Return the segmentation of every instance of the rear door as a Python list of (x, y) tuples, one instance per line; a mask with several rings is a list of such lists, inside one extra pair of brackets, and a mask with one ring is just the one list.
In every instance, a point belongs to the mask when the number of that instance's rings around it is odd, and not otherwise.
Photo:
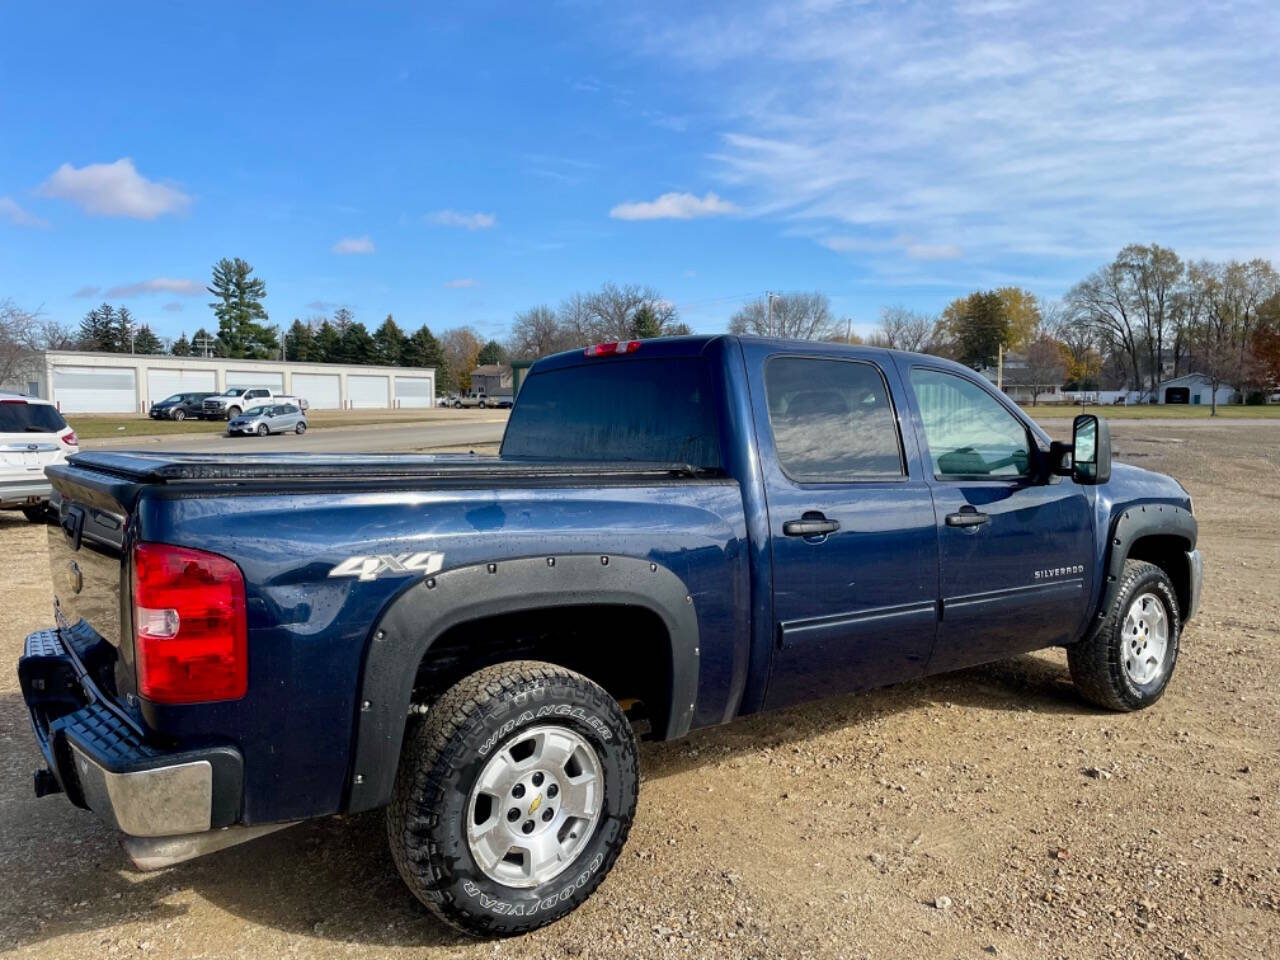
[(894, 400), (898, 377), (880, 353), (852, 354), (845, 348), (799, 355), (744, 341), (762, 467), (767, 491), (772, 561), (775, 653), (765, 703), (769, 709), (812, 698), (884, 684), (923, 675), (935, 637), (937, 589), (937, 536), (931, 497), (912, 447), (905, 446)]
[(24, 399), (6, 399), (0, 399), (0, 484), (44, 483), (44, 468), (51, 463), (60, 462), (69, 448), (61, 441), (61, 435), (68, 432), (69, 428), (54, 406), (44, 403), (30, 403)]
[(1068, 641), (1083, 623), (1093, 540), (1091, 507), (1086, 488), (1058, 476), (1044, 480), (1036, 476), (1041, 451), (1030, 425), (1010, 402), (975, 375), (913, 361), (902, 369), (910, 384), (919, 437), (936, 506), (940, 555), (941, 618), (930, 673), (958, 668)]

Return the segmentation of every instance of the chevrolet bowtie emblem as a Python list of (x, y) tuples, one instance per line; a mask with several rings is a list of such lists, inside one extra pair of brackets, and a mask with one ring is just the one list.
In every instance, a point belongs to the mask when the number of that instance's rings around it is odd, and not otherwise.
[(540, 792), (532, 802), (529, 808), (529, 815), (534, 814), (540, 806), (542, 801), (542, 795)]

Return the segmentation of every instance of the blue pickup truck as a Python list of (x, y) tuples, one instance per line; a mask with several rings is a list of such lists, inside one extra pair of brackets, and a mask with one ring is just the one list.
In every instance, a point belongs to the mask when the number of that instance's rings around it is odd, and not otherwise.
[(1056, 441), (970, 369), (934, 357), (835, 344), (712, 336), (604, 344), (538, 361), (520, 390), (498, 457), (460, 456), (81, 453), (48, 471), (56, 492), (50, 534), (56, 626), (29, 636), (18, 670), (44, 764), (34, 779), (38, 795), (61, 792), (118, 828), (140, 867), (163, 867), (308, 818), (384, 808), (393, 861), (415, 896), (449, 924), (479, 935), (517, 934), (561, 917), (589, 896), (613, 866), (631, 827), (637, 796), (637, 737), (668, 739), (760, 711), (1062, 645), (1081, 695), (1104, 708), (1134, 711), (1160, 698), (1176, 664), (1181, 626), (1194, 615), (1203, 577), (1190, 496), (1173, 479), (1112, 461), (1108, 425), (1094, 415), (1077, 416), (1070, 442)]

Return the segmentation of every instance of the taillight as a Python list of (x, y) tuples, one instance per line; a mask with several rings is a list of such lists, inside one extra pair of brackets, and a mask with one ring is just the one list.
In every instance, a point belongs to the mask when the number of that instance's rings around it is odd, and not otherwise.
[(63, 443), (69, 446), (78, 446), (78, 439), (73, 429), (68, 431), (60, 436)]
[(248, 686), (247, 637), (244, 579), (238, 567), (228, 558), (189, 548), (140, 541), (133, 549), (132, 599), (138, 689), (142, 698), (161, 703), (187, 703), (237, 699), (245, 695)]
[(628, 340), (596, 344), (585, 348), (584, 354), (589, 357), (611, 356), (617, 354), (628, 354), (640, 350), (641, 343), (637, 340)]

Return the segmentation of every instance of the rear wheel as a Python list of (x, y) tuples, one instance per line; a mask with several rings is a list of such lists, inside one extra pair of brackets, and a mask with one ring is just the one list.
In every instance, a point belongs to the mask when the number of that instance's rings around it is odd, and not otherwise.
[(455, 409), (462, 409), (463, 405), (461, 401), (455, 401), (454, 406)]
[(307, 424), (303, 421), (299, 421), (295, 427), (295, 433), (300, 435), (306, 432), (307, 428)]
[(263, 424), (259, 424), (256, 431), (258, 436), (264, 437), (268, 436), (270, 432), (268, 427), (265, 423)]
[(525, 661), (499, 664), (474, 673), (449, 690), (431, 708), (424, 722), (408, 731), (387, 820), (389, 843), (398, 871), (413, 893), (435, 914), (459, 930), (478, 935), (518, 935), (561, 918), (586, 900), (613, 866), (629, 832), (635, 809), (638, 777), (635, 742), (629, 724), (611, 695), (584, 676), (551, 664)]
[(1069, 669), (1076, 686), (1087, 699), (1110, 710), (1132, 711), (1149, 706), (1162, 696), (1173, 673), (1179, 650), (1181, 625), (1177, 597), (1168, 575), (1159, 567), (1143, 561), (1126, 560), (1121, 575), (1121, 586), (1102, 624), (1093, 636), (1067, 648)]

